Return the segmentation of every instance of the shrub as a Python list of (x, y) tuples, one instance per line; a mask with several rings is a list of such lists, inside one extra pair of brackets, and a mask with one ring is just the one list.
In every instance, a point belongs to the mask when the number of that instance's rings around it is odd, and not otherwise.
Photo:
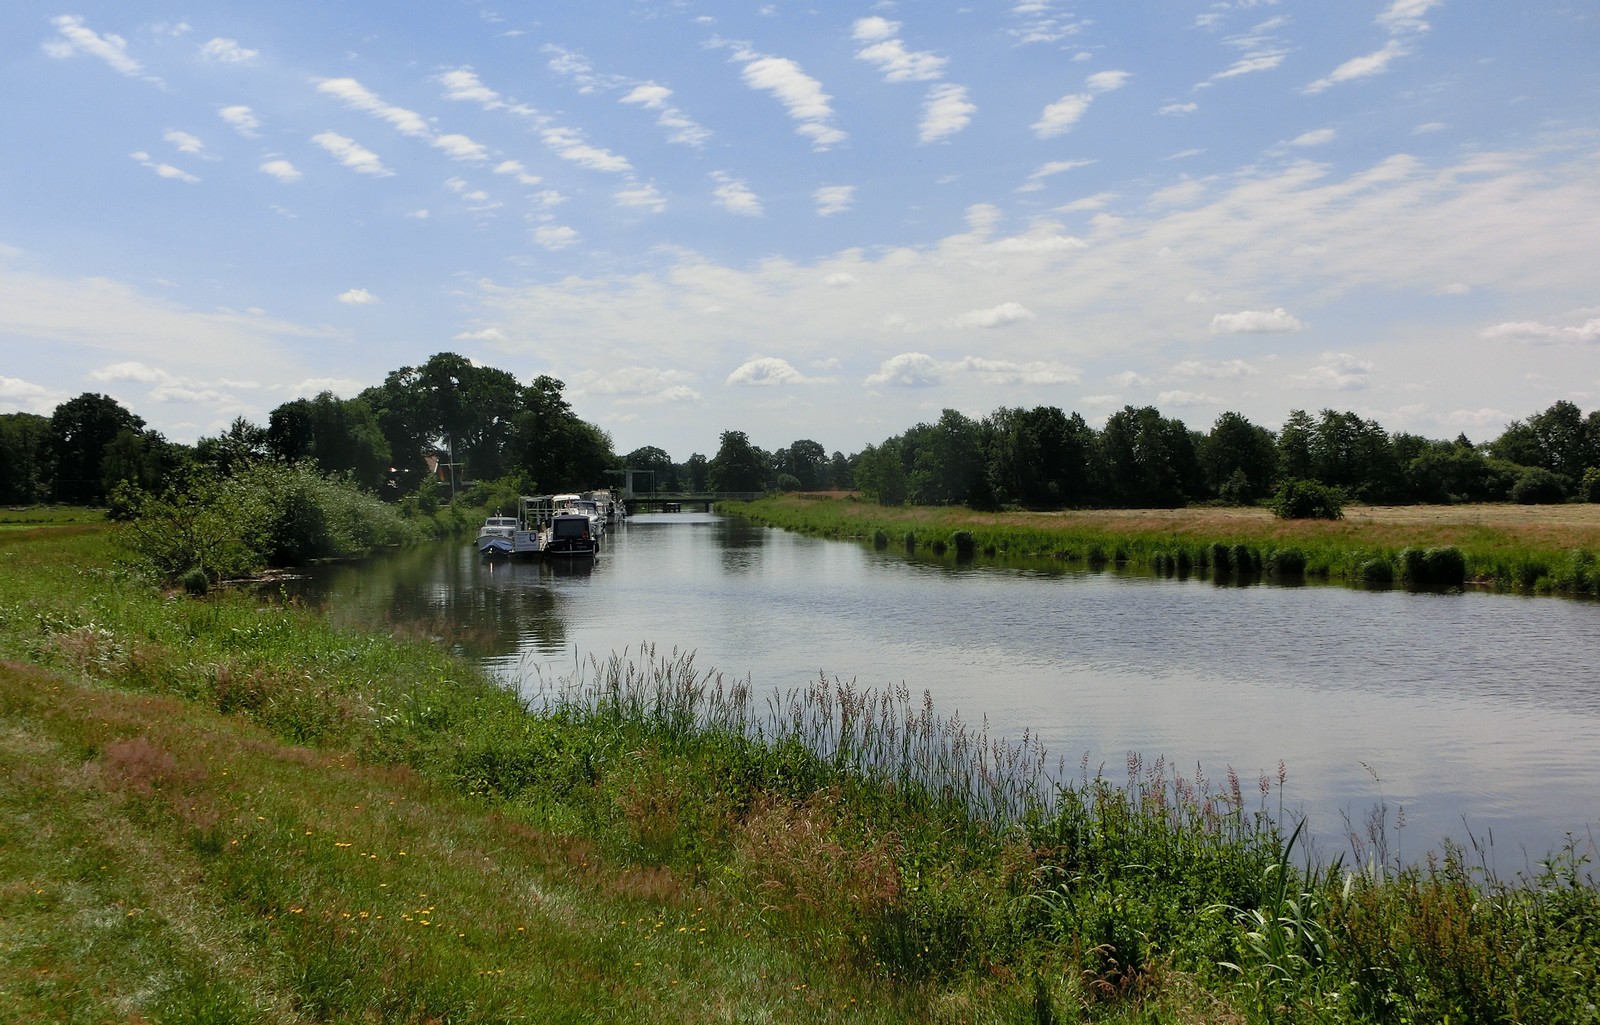
[(973, 534), (966, 530), (958, 530), (952, 534), (951, 542), (959, 559), (970, 559), (974, 556), (976, 549), (976, 543)]
[(908, 530), (904, 537), (904, 547), (907, 553), (914, 553), (917, 547), (918, 542), (914, 531)]
[(1265, 571), (1274, 577), (1287, 578), (1303, 576), (1306, 568), (1305, 554), (1297, 549), (1278, 549), (1271, 552), (1265, 561)]
[(1600, 503), (1600, 467), (1589, 467), (1584, 472), (1580, 486), (1580, 494), (1584, 501), (1592, 503)]
[(882, 550), (887, 548), (889, 543), (889, 538), (886, 532), (881, 528), (877, 528), (873, 535), (873, 545), (875, 549)]
[(1344, 495), (1339, 489), (1326, 486), (1315, 481), (1300, 479), (1293, 479), (1282, 482), (1273, 498), (1271, 508), (1277, 517), (1287, 519), (1341, 519), (1343, 514)]
[(1394, 580), (1394, 569), (1392, 565), (1386, 558), (1381, 556), (1361, 562), (1358, 573), (1361, 582), (1369, 585), (1384, 586), (1392, 584)]
[(1566, 490), (1560, 477), (1550, 471), (1540, 467), (1528, 467), (1521, 472), (1511, 489), (1509, 497), (1512, 502), (1519, 504), (1558, 504), (1566, 499)]

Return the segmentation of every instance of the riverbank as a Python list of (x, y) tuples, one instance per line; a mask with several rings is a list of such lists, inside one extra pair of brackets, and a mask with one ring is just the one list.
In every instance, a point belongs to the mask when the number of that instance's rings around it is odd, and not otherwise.
[(1430, 869), (1376, 864), (1303, 870), (1275, 820), (1281, 780), (1182, 779), (1163, 766), (1130, 762), (1126, 781), (1078, 776), (1063, 792), (1040, 787), (1042, 752), (973, 734), (906, 691), (871, 696), (823, 682), (764, 712), (741, 687), (677, 654), (592, 666), (532, 711), (448, 652), (449, 636), (432, 643), (340, 632), (306, 609), (233, 595), (172, 599), (118, 566), (103, 533), (0, 533), (0, 830), (34, 841), (0, 851), (0, 1017), (18, 1020), (365, 1020), (1195, 1021), (1582, 1020), (1600, 963), (1600, 900), (1574, 849), (1528, 879), (1497, 881), (1467, 854)]
[(1096, 564), (1113, 562), (1158, 570), (1234, 575), (1276, 575), (1382, 586), (1404, 582), (1423, 551), (1455, 549), (1462, 555), (1463, 583), (1521, 592), (1592, 596), (1600, 592), (1600, 504), (1346, 507), (1343, 520), (1282, 520), (1263, 508), (1219, 507), (1149, 510), (1073, 510), (1054, 512), (977, 512), (961, 507), (883, 507), (846, 494), (780, 495), (749, 503), (728, 503), (724, 510), (776, 527), (836, 538), (856, 538), (958, 556), (956, 536), (965, 531), (978, 554)]

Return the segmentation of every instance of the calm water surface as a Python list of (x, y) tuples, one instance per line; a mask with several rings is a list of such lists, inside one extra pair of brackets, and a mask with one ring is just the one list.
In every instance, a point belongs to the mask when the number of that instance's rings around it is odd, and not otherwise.
[(1308, 814), (1324, 853), (1338, 853), (1349, 820), (1358, 830), (1380, 802), (1389, 806), (1391, 851), (1408, 857), (1436, 847), (1442, 838), (1492, 840), (1498, 869), (1512, 872), (1576, 835), (1592, 847), (1600, 821), (1600, 605), (1485, 594), (1419, 594), (1324, 587), (1227, 586), (1113, 573), (1063, 573), (935, 562), (782, 532), (708, 514), (637, 516), (611, 535), (593, 567), (483, 563), (469, 545), (437, 546), (325, 572), (304, 585), (342, 621), (364, 627), (385, 623), (444, 636), (501, 677), (528, 690), (615, 651), (693, 649), (697, 666), (750, 680), (757, 689), (786, 690), (824, 675), (878, 688), (902, 683), (931, 692), (937, 708), (1015, 739), (1028, 729), (1075, 768), (1082, 757), (1120, 779), (1130, 751), (1219, 779), (1230, 765), (1248, 779), (1288, 766), (1287, 804)]

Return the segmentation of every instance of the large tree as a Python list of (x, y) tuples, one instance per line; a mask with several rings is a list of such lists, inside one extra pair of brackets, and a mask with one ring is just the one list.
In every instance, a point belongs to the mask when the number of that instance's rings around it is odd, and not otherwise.
[(122, 431), (141, 432), (145, 422), (111, 397), (96, 393), (85, 393), (58, 406), (51, 416), (46, 447), (51, 460), (53, 495), (56, 501), (75, 504), (98, 504), (103, 502), (107, 493), (102, 471), (106, 451)]
[(377, 418), (364, 399), (341, 399), (326, 390), (313, 399), (298, 399), (282, 404), (271, 412), (267, 432), (267, 446), (273, 455), (284, 461), (312, 459), (323, 473), (347, 473), (362, 487), (375, 492), (384, 484), (391, 463), (389, 446)]
[(51, 419), (37, 414), (19, 412), (0, 415), (0, 501), (9, 504), (34, 503), (48, 494), (48, 453), (47, 444)]
[(718, 453), (711, 459), (708, 470), (707, 485), (712, 492), (760, 492), (764, 490), (770, 468), (744, 432), (729, 430), (721, 433)]
[(1230, 411), (1220, 415), (1199, 447), (1201, 460), (1207, 475), (1210, 491), (1230, 502), (1245, 504), (1271, 493), (1275, 484), (1278, 459), (1273, 434), (1265, 428), (1255, 425), (1241, 414)]

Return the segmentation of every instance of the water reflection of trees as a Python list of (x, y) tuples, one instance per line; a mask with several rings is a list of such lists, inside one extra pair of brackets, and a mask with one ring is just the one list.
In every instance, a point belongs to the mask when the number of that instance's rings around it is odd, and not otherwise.
[(486, 562), (468, 545), (445, 543), (401, 550), (355, 564), (321, 568), (284, 587), (285, 592), (326, 609), (334, 624), (360, 630), (382, 629), (396, 636), (425, 638), (444, 643), (468, 658), (482, 660), (514, 654), (528, 641), (542, 650), (564, 649), (569, 631), (561, 596), (549, 585), (553, 577), (592, 573), (591, 560)]
[(719, 545), (722, 565), (725, 571), (734, 574), (750, 573), (760, 568), (765, 546), (767, 528), (738, 518), (728, 518), (719, 523)]

